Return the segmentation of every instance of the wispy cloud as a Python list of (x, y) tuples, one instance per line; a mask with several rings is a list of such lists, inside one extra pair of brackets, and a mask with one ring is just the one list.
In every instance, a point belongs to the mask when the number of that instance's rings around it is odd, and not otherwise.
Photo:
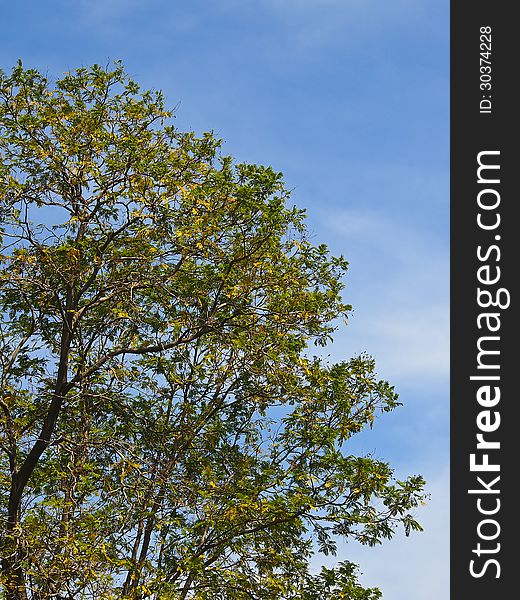
[[(243, 0), (219, 0), (216, 5), (231, 12), (252, 13), (266, 11), (272, 18), (281, 22), (294, 43), (293, 50), (306, 50), (340, 45), (350, 41), (362, 42), (366, 51), (372, 45), (381, 43), (385, 32), (399, 28), (405, 29), (414, 23), (421, 25), (439, 9), (438, 3), (433, 3), (428, 0), (395, 0), (391, 3), (379, 0), (257, 0), (248, 2)], [(429, 30), (428, 35), (439, 35), (439, 31)]]
[(375, 356), (381, 372), (392, 379), (408, 380), (446, 379), (449, 369), (448, 253), (441, 240), (433, 236), (419, 235), (409, 227), (385, 215), (355, 211), (336, 211), (324, 218), (323, 225), (335, 234), (334, 248), (344, 249), (352, 264), (345, 296), (355, 306), (349, 328), (338, 338), (335, 353), (344, 349), (352, 351), (365, 351)]
[(79, 3), (85, 17), (106, 25), (107, 20), (116, 19), (120, 19), (124, 17), (132, 16), (137, 10), (149, 4), (144, 0), (104, 0), (101, 2), (94, 2), (87, 0), (81, 0)]
[(449, 473), (446, 468), (437, 472), (427, 489), (432, 496), (426, 507), (418, 511), (417, 517), (424, 528), (424, 532), (412, 534), (408, 539), (403, 535), (397, 535), (394, 539), (385, 542), (380, 546), (370, 548), (355, 543), (341, 544), (338, 549), (338, 556), (330, 560), (319, 558), (314, 565), (333, 564), (338, 560), (349, 560), (360, 565), (362, 573), (360, 580), (366, 587), (381, 587), (384, 600), (441, 600), (449, 597)]
[[(400, 396), (405, 405), (402, 412), (381, 420), (374, 432), (368, 432), (355, 441), (354, 448), (363, 453), (371, 449), (392, 462), (398, 473), (421, 472), (426, 478), (431, 499), (416, 515), (424, 528), (424, 532), (407, 538), (401, 534), (373, 549), (353, 543), (341, 543), (337, 557), (328, 563), (346, 559), (359, 564), (363, 573), (360, 579), (365, 586), (382, 588), (384, 600), (437, 600), (449, 597), (449, 482), (447, 434), (445, 427), (448, 407), (447, 386), (449, 370), (449, 309), (448, 286), (449, 258), (446, 232), (423, 226), (416, 228), (416, 219), (407, 217), (407, 209), (392, 213), (385, 205), (363, 209), (365, 202), (357, 196), (356, 208), (342, 209), (335, 206), (322, 211), (318, 224), (321, 236), (325, 232), (335, 252), (343, 252), (351, 262), (345, 297), (355, 308), (348, 327), (340, 332), (332, 349), (335, 358), (343, 358), (359, 351), (366, 351), (375, 356), (379, 374), (408, 391)], [(442, 201), (441, 191), (432, 174), (422, 177), (419, 171), (411, 177), (403, 177), (409, 192), (423, 190), (424, 201)], [(391, 197), (399, 193), (399, 183), (392, 182), (384, 166), (373, 164), (378, 179), (375, 185)], [(316, 559), (316, 566), (326, 563), (321, 557)], [(365, 190), (369, 199), (371, 190)]]
[(368, 319), (368, 325), (365, 329), (364, 336), (367, 348), (376, 356), (383, 371), (401, 379), (405, 377), (417, 379), (427, 377), (446, 377), (449, 371), (449, 321), (448, 306), (439, 304), (405, 311), (394, 311), (382, 315), (380, 311), (373, 317)]

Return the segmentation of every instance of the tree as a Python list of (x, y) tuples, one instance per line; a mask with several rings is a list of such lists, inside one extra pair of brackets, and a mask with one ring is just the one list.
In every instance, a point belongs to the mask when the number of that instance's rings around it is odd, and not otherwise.
[(407, 532), (420, 527), (409, 511), (422, 502), (423, 479), (417, 475), (397, 482), (387, 462), (348, 454), (348, 439), (373, 422), (376, 415), (399, 405), (393, 386), (377, 379), (373, 360), (365, 355), (335, 364), (312, 355), (312, 345), (326, 346), (340, 317), (347, 318), (350, 308), (340, 297), (347, 262), (310, 243), (302, 211), (290, 206), (280, 174), (269, 168), (235, 162), (220, 153), (219, 141), (208, 133), (199, 138), (174, 128), (160, 92), (141, 91), (120, 66), (80, 68), (51, 85), (43, 75), (20, 65), (0, 76), (0, 175), (2, 256), (0, 276), (1, 378), (0, 422), (1, 582), (7, 600), (94, 599), (252, 599), (378, 598), (379, 591), (362, 589), (350, 562), (312, 576), (308, 567), (314, 548), (333, 553), (338, 535), (376, 545), (402, 524)]

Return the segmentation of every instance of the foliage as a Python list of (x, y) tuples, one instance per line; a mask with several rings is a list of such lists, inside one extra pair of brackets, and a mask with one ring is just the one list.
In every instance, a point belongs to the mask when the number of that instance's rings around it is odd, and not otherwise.
[(334, 365), (311, 354), (310, 348), (328, 343), (338, 320), (351, 310), (340, 298), (346, 262), (310, 242), (302, 211), (290, 206), (280, 174), (269, 168), (235, 162), (219, 153), (219, 142), (211, 133), (200, 137), (174, 129), (160, 93), (140, 90), (117, 63), (113, 69), (77, 69), (52, 85), (43, 75), (20, 65), (0, 77), (0, 190), (3, 227), (0, 279), (0, 348), (1, 380), (0, 423), (1, 581), (8, 600), (87, 599), (331, 599), (374, 600), (380, 592), (361, 588), (350, 562), (311, 577), (307, 568), (316, 544), (323, 553), (334, 552), (338, 535), (372, 545), (391, 537), (399, 523), (408, 531), (420, 528), (409, 512), (422, 501), (422, 477), (396, 481), (387, 462), (348, 454), (348, 438), (374, 423), (376, 414), (398, 406), (395, 389), (375, 376), (373, 359), (363, 355)]

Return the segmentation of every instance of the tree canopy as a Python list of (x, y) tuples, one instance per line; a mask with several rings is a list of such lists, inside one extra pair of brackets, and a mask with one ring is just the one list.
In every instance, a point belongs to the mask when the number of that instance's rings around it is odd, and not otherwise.
[(269, 167), (241, 164), (222, 154), (219, 140), (209, 133), (199, 137), (176, 130), (160, 92), (142, 91), (121, 66), (80, 68), (54, 82), (19, 63), (10, 73), (0, 72), (0, 213), (2, 218), (0, 288), (0, 516), (1, 592), (7, 600), (95, 599), (376, 600), (380, 591), (360, 586), (354, 565), (347, 561), (314, 575), (309, 565), (314, 552), (334, 553), (338, 537), (372, 545), (392, 536), (400, 525), (408, 532), (420, 528), (411, 512), (423, 499), (423, 479), (418, 475), (397, 481), (387, 461), (349, 454), (349, 439), (399, 404), (394, 387), (377, 378), (373, 358), (363, 355), (337, 363), (313, 355), (313, 347), (327, 345), (338, 323), (352, 310), (340, 297), (347, 263), (310, 240), (303, 211), (291, 205), (281, 175)]

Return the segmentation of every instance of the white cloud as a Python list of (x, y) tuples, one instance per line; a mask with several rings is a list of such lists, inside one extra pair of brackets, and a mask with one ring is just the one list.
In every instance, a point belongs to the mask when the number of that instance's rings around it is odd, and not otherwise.
[(368, 326), (364, 327), (363, 337), (367, 349), (377, 357), (379, 366), (386, 372), (401, 379), (406, 376), (416, 378), (427, 376), (434, 377), (446, 377), (449, 372), (449, 322), (448, 307), (441, 305), (431, 305), (423, 308), (383, 315), (379, 314), (369, 320)]
[[(336, 360), (364, 350), (376, 357), (378, 373), (400, 388), (406, 386), (408, 399), (403, 399), (406, 408), (411, 400), (421, 403), (421, 393), (435, 389), (438, 396), (436, 402), (418, 405), (400, 421), (382, 423), (359, 442), (361, 448), (376, 448), (376, 453), (382, 452), (400, 472), (421, 472), (428, 483), (427, 491), (432, 495), (428, 505), (416, 513), (425, 530), (407, 538), (401, 534), (375, 548), (365, 547), (353, 542), (341, 544), (336, 558), (316, 557), (312, 564), (317, 568), (322, 564), (331, 565), (340, 560), (350, 560), (360, 565), (362, 583), (368, 587), (379, 587), (383, 592), (383, 600), (438, 600), (449, 597), (449, 477), (446, 432), (438, 426), (446, 422), (447, 398), (446, 390), (449, 372), (449, 302), (448, 293), (449, 271), (448, 248), (444, 234), (435, 234), (422, 224), (419, 234), (413, 225), (413, 218), (400, 218), (388, 210), (364, 210), (359, 209), (323, 211), (319, 235), (333, 240), (332, 246), (335, 253), (344, 252), (351, 264), (344, 296), (355, 308), (346, 331), (341, 329), (330, 351)], [(420, 421), (410, 421), (410, 415), (415, 419), (420, 412)], [(386, 427), (383, 439), (379, 427)]]
[(82, 0), (80, 4), (85, 16), (99, 22), (104, 22), (108, 19), (117, 19), (130, 14), (137, 9), (146, 6), (147, 2), (144, 0), (104, 0), (101, 2), (94, 2), (87, 0)]
[(287, 33), (295, 44), (294, 49), (304, 51), (349, 40), (366, 41), (365, 49), (390, 30), (404, 26), (409, 27), (412, 23), (423, 28), (430, 21), (429, 17), (437, 7), (428, 0), (395, 0), (390, 3), (384, 0), (256, 0), (252, 1), (236, 0), (219, 0), (218, 6), (230, 12), (253, 13), (257, 14), (259, 10), (265, 9), (276, 19), (283, 23)]
[(320, 556), (315, 558), (313, 565), (317, 570), (322, 563), (329, 566), (341, 560), (349, 560), (360, 565), (361, 574), (360, 582), (367, 587), (379, 587), (383, 593), (383, 600), (441, 600), (449, 597), (449, 471), (445, 469), (436, 473), (427, 489), (431, 496), (427, 506), (417, 512), (417, 518), (424, 528), (422, 533), (413, 533), (407, 538), (403, 535), (399, 535), (377, 547), (365, 547), (356, 543), (340, 544), (337, 557), (324, 559)]
[(333, 354), (346, 352), (350, 354), (365, 351), (375, 356), (381, 373), (392, 380), (399, 379), (409, 383), (427, 379), (447, 379), (449, 371), (449, 335), (448, 254), (440, 239), (419, 237), (412, 229), (386, 216), (353, 211), (341, 211), (326, 217), (325, 227), (340, 236), (333, 249), (343, 251), (352, 262), (344, 296), (355, 308), (348, 327), (337, 338)]

